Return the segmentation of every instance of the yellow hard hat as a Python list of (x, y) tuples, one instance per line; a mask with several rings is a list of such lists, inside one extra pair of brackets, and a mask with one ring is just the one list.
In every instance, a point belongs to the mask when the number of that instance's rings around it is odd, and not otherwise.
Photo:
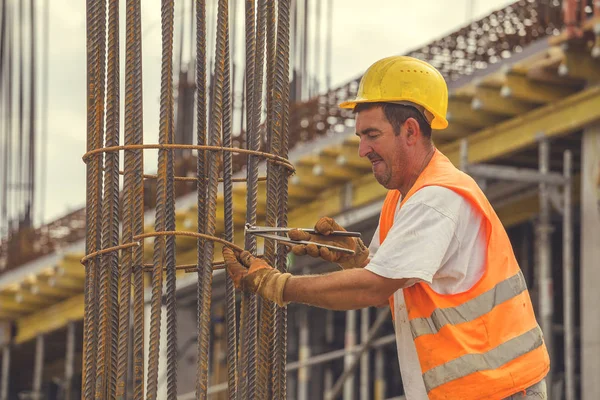
[(433, 118), (427, 118), (431, 125), (432, 129), (445, 129), (448, 125), (446, 117), (448, 102), (448, 89), (444, 78), (439, 71), (429, 64), (416, 58), (405, 56), (393, 56), (379, 60), (369, 67), (360, 82), (356, 99), (341, 103), (339, 107), (353, 109), (358, 103), (386, 102), (393, 103), (413, 103), (424, 108), (426, 116), (431, 113)]

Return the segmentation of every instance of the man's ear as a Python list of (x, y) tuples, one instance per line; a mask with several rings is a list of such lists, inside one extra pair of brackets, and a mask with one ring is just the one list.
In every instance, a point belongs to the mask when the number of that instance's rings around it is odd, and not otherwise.
[(406, 137), (407, 141), (409, 144), (413, 144), (417, 142), (420, 138), (421, 136), (420, 127), (416, 119), (412, 118), (408, 118), (405, 122)]

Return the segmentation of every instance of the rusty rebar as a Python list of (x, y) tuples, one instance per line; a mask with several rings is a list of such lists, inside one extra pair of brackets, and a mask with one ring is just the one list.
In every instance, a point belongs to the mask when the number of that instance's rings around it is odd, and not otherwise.
[[(91, 260), (85, 270), (85, 285), (84, 334), (84, 366), (82, 375), (82, 397), (87, 400), (94, 396), (96, 376), (97, 305), (96, 289), (97, 283), (97, 259)], [(96, 115), (98, 111), (96, 83), (97, 79), (96, 75), (98, 67), (98, 31), (99, 27), (98, 2), (88, 2), (86, 23), (87, 29), (87, 151), (100, 147), (96, 119)], [(101, 204), (101, 180), (99, 174), (101, 167), (102, 155), (98, 155), (87, 164), (86, 213), (86, 254), (97, 251), (101, 247), (99, 230), (97, 228), (99, 221), (99, 208)]]
[[(197, 145), (205, 145), (207, 132), (206, 65), (207, 60), (206, 47), (206, 0), (197, 0), (196, 9), (196, 83), (197, 113)], [(206, 152), (198, 150), (197, 161), (197, 177), (199, 181), (197, 188), (197, 226), (198, 233), (206, 233)], [(197, 316), (198, 332), (202, 328), (203, 308), (201, 300), (205, 289), (205, 283), (203, 279), (205, 267), (203, 263), (204, 239), (199, 237), (197, 241), (197, 267), (198, 271), (197, 292)], [(200, 366), (200, 356), (204, 349), (199, 337), (197, 348), (198, 361), (196, 379), (196, 390), (197, 398), (202, 391), (206, 384), (200, 370), (208, 367)]]
[[(289, 61), (290, 47), (289, 43), (290, 31), (290, 0), (279, 0), (278, 5), (277, 40), (277, 52), (274, 76), (273, 100), (274, 104), (273, 111), (273, 131), (280, 131), (281, 146), (279, 156), (287, 158), (289, 143), (288, 139), (289, 133)], [(287, 352), (287, 307), (277, 309), (275, 330), (276, 334), (274, 369), (273, 376), (273, 399), (286, 399), (286, 373), (285, 369)], [(279, 205), (277, 223), (279, 227), (287, 227), (288, 183), (287, 171), (277, 165)], [(277, 267), (281, 272), (287, 272), (287, 256), (288, 248), (284, 246), (278, 246)]]
[[(256, 340), (257, 312), (257, 306), (256, 295), (245, 292), (242, 295), (241, 314), (240, 361), (239, 365), (240, 399), (254, 398), (256, 386), (256, 358), (257, 344)], [(254, 109), (253, 97), (254, 93), (254, 55), (256, 51), (255, 24), (255, 0), (245, 0), (245, 49), (246, 67), (245, 82), (246, 104), (246, 142), (248, 150), (257, 151), (260, 147), (260, 138), (253, 125)], [(258, 161), (256, 157), (249, 155), (247, 165), (246, 223), (256, 224)], [(252, 235), (245, 235), (245, 249), (252, 253), (256, 252), (256, 238)]]
[[(258, 344), (259, 344), (257, 366), (258, 370), (257, 385), (257, 398), (270, 398), (270, 388), (272, 365), (272, 351), (274, 304), (264, 298), (262, 303)], [(252, 109), (253, 113), (252, 123), (254, 131), (258, 135), (262, 112), (263, 82), (263, 77), (265, 54), (267, 11), (267, 0), (259, 0), (257, 16), (255, 64), (254, 77), (254, 89)], [(267, 203), (266, 226), (276, 226), (276, 207), (278, 195), (275, 191), (272, 165), (268, 164), (267, 169)], [(274, 240), (265, 240), (265, 259), (270, 265), (274, 265), (275, 245)], [(267, 134), (267, 151), (271, 152), (278, 146), (272, 142), (273, 137)]]
[[(125, 109), (125, 129), (124, 140), (126, 145), (138, 143), (137, 138), (139, 134), (137, 127), (139, 123), (140, 87), (139, 65), (140, 57), (138, 53), (140, 51), (138, 31), (139, 27), (139, 0), (127, 0), (126, 15), (126, 48)], [(134, 258), (138, 259), (141, 249), (138, 247), (126, 249), (122, 254), (122, 263), (120, 273), (119, 326), (117, 376), (117, 399), (125, 399), (127, 395), (127, 374), (128, 370), (131, 294), (131, 286)], [(139, 194), (139, 175), (144, 171), (140, 167), (141, 155), (139, 150), (125, 151), (124, 158), (124, 165), (123, 224), (122, 242), (128, 243), (133, 241), (134, 231), (139, 230), (140, 221), (139, 209), (136, 205)], [(134, 350), (134, 391), (139, 390), (139, 376), (136, 355)], [(139, 310), (139, 305), (134, 302), (134, 335), (141, 331), (143, 340), (143, 318), (141, 322), (142, 331), (137, 327), (135, 319)], [(134, 346), (139, 339), (134, 337)], [(139, 394), (134, 394), (134, 398), (140, 398)], [(136, 285), (135, 290), (140, 290)]]
[[(133, 248), (134, 299), (133, 312), (133, 396), (134, 400), (143, 400), (144, 396), (144, 289), (143, 254), (143, 246)], [(133, 140), (135, 144), (143, 144), (143, 101), (142, 58), (141, 9), (141, 0), (128, 0), (128, 13), (131, 12), (132, 16), (131, 26), (127, 26), (131, 30), (134, 42), (130, 50), (133, 61), (128, 65), (133, 71), (130, 91), (132, 92), (132, 120)], [(139, 235), (143, 233), (144, 227), (144, 203), (143, 168), (143, 150), (133, 150), (133, 186), (132, 213), (133, 235)]]
[[(209, 359), (208, 355), (210, 340), (210, 317), (212, 282), (212, 264), (214, 249), (214, 241), (205, 241), (202, 262), (203, 267), (199, 274), (199, 278), (202, 282), (201, 298), (199, 298), (200, 310), (199, 326), (198, 383), (196, 398), (207, 398), (208, 380), (208, 367)], [(217, 23), (217, 33), (215, 51), (215, 77), (213, 82), (214, 90), (214, 100), (211, 105), (211, 127), (209, 139), (209, 144), (214, 146), (219, 145), (223, 126), (223, 96), (229, 94), (224, 94), (223, 81), (225, 69), (225, 43), (228, 32), (228, 0), (219, 0)], [(207, 159), (208, 170), (207, 174), (208, 180), (207, 184), (206, 235), (214, 235), (216, 228), (216, 218), (218, 174), (217, 157), (216, 152), (209, 152)]]
[[(150, 338), (149, 349), (147, 399), (156, 399), (158, 392), (158, 378), (160, 343), (161, 308), (162, 304), (163, 266), (167, 262), (166, 236), (157, 236), (154, 241), (151, 307)], [(172, 61), (172, 47), (173, 33), (172, 24), (173, 0), (163, 0), (161, 8), (162, 50), (160, 113), (159, 143), (163, 144), (170, 143), (171, 135), (171, 116), (168, 112), (169, 90), (172, 77), (172, 71), (170, 65)], [(155, 231), (159, 232), (164, 231), (166, 227), (168, 188), (167, 175), (169, 159), (169, 154), (172, 150), (163, 149), (159, 151), (156, 194), (156, 204)]]
[[(119, 30), (119, 0), (109, 0), (108, 15), (108, 53), (107, 84), (106, 119), (106, 146), (118, 145), (120, 141), (120, 83)], [(109, 298), (108, 308), (109, 330), (107, 348), (107, 398), (115, 398), (117, 385), (117, 354), (119, 319), (118, 314), (118, 294), (119, 262), (118, 253), (112, 253), (104, 257), (108, 271), (108, 281)], [(104, 204), (103, 225), (103, 248), (119, 245), (119, 224), (120, 218), (119, 201), (119, 153), (105, 154)]]
[[(228, 398), (235, 400), (237, 397), (237, 362), (236, 313), (236, 305), (235, 288), (232, 280), (228, 274), (226, 276), (226, 330), (227, 352), (228, 387)], [(232, 148), (232, 103), (229, 35), (227, 34), (225, 40), (223, 100), (223, 147)], [(225, 151), (223, 154), (223, 182), (224, 204), (224, 234), (227, 241), (233, 242), (234, 236), (232, 178), (233, 171), (232, 158), (232, 152)]]
[[(166, 237), (166, 301), (167, 325), (166, 329), (167, 339), (167, 363), (166, 367), (167, 381), (167, 399), (173, 399), (177, 398), (177, 361), (178, 357), (177, 340), (176, 277), (175, 236), (171, 235)], [(174, 123), (173, 66), (174, 6), (174, 0), (163, 2), (162, 11), (164, 20), (163, 31), (163, 51), (161, 103), (161, 121), (164, 121), (168, 143), (175, 143)], [(170, 150), (166, 154), (167, 159), (165, 204), (166, 228), (169, 231), (175, 230), (174, 173), (174, 151)]]
[[(107, 356), (109, 352), (110, 344), (108, 321), (110, 308), (109, 285), (109, 272), (110, 264), (106, 263), (110, 258), (103, 256), (100, 260), (100, 267), (97, 290), (98, 296), (98, 338), (95, 344), (97, 353), (96, 361), (97, 365), (95, 391), (95, 397), (101, 399), (106, 398), (106, 394), (110, 360)], [(106, 1), (102, 0), (97, 2), (98, 28), (97, 64), (95, 89), (96, 89), (96, 129), (98, 133), (97, 140), (97, 147), (101, 147), (104, 142), (104, 109), (105, 87), (106, 43)], [(105, 189), (104, 196), (101, 200), (100, 215), (103, 217), (99, 219), (96, 229), (103, 248), (105, 245), (105, 239), (104, 235), (106, 220), (111, 217), (102, 203), (107, 197), (107, 189)], [(101, 165), (98, 173), (105, 168)]]

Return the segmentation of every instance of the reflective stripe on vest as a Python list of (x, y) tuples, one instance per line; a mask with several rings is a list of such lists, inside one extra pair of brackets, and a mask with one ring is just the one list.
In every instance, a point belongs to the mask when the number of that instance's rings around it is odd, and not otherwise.
[(454, 325), (471, 321), (491, 311), (495, 306), (515, 297), (527, 289), (526, 283), (521, 271), (519, 270), (517, 274), (498, 283), (495, 287), (468, 301), (456, 307), (444, 308), (437, 308), (429, 318), (417, 318), (410, 321), (411, 332), (414, 339), (420, 336), (430, 334), (435, 334), (444, 326), (449, 324)]
[(426, 372), (423, 376), (425, 386), (428, 392), (435, 388), (451, 381), (479, 371), (496, 369), (509, 362), (539, 347), (543, 344), (542, 332), (539, 326), (528, 331), (521, 335), (509, 340), (493, 349), (483, 354), (468, 354), (447, 362)]

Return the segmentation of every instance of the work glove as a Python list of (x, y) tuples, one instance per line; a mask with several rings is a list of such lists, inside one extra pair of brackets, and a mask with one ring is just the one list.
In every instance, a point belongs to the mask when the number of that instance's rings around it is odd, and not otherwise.
[(282, 307), (288, 304), (283, 301), (283, 293), (286, 282), (291, 277), (291, 273), (282, 273), (272, 267), (264, 260), (254, 257), (247, 250), (240, 253), (236, 253), (226, 245), (222, 251), (227, 271), (232, 279), (236, 289), (259, 294), (263, 298), (271, 301)]
[[(365, 266), (368, 262), (369, 250), (360, 238), (336, 236), (328, 236), (334, 231), (346, 231), (330, 217), (322, 217), (316, 223), (314, 229), (319, 234), (311, 234), (299, 229), (294, 229), (287, 233), (291, 240), (297, 240), (314, 242), (308, 245), (300, 244), (293, 246), (291, 250), (295, 255), (300, 256), (307, 254), (313, 257), (320, 257), (327, 261), (336, 263), (344, 269), (361, 268)], [(354, 255), (340, 252), (323, 247), (319, 247), (318, 244), (323, 244), (346, 248), (354, 251)]]

